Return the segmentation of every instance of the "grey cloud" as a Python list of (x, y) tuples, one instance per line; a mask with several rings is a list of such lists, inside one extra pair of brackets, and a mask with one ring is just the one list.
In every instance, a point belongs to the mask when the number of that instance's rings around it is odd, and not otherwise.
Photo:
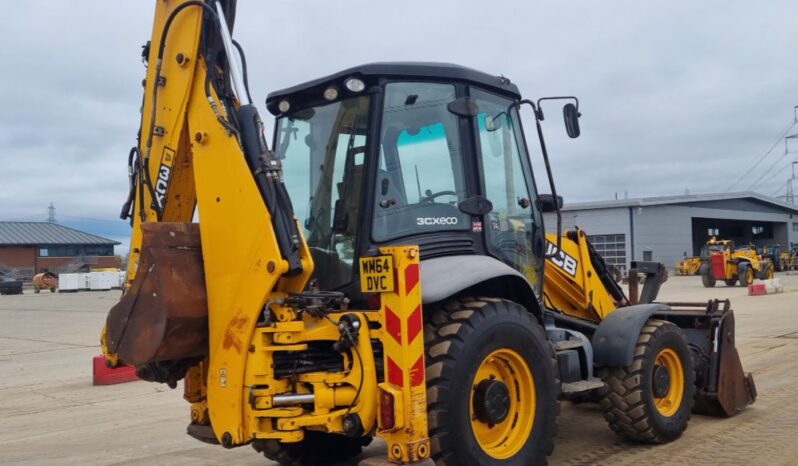
[[(253, 96), (261, 107), (267, 92), (365, 62), (396, 60), (449, 61), (511, 77), (528, 96), (577, 94), (581, 101), (583, 136), (573, 141), (564, 136), (557, 107), (548, 106), (545, 126), (559, 189), (570, 201), (605, 199), (625, 190), (636, 196), (725, 190), (792, 118), (798, 63), (789, 57), (798, 37), (793, 22), (798, 5), (791, 2), (662, 2), (612, 1), (536, 2), (414, 1), (394, 2), (240, 1), (235, 34), (247, 51)], [(149, 38), (154, 2), (137, 0), (56, 2), (24, 1), (6, 10), (0, 58), (6, 65), (0, 83), (5, 91), (0, 97), (0, 219), (42, 213), (52, 199), (63, 214), (114, 219), (127, 191), (125, 162), (127, 150), (135, 141), (144, 70), (139, 59), (140, 46)], [(751, 182), (784, 152), (781, 146), (753, 174)], [(770, 194), (787, 179), (779, 174), (762, 193)], [(526, 118), (530, 144), (534, 144), (531, 119)], [(545, 179), (538, 170), (539, 190), (547, 191)], [(777, 170), (787, 166), (793, 155), (778, 162)]]

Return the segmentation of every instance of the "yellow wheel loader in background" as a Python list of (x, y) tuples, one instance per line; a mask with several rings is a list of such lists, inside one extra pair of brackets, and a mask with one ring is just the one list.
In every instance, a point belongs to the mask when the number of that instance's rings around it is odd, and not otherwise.
[(702, 258), (697, 256), (691, 256), (689, 257), (685, 256), (682, 261), (676, 261), (676, 269), (679, 275), (698, 275), (702, 264)]
[(714, 287), (718, 280), (724, 281), (727, 286), (735, 286), (738, 282), (741, 287), (749, 286), (756, 278), (763, 279), (772, 279), (774, 275), (773, 261), (762, 259), (753, 247), (735, 248), (734, 242), (730, 240), (719, 240), (714, 237), (707, 241), (708, 258), (701, 267), (702, 284), (706, 287)]
[[(609, 425), (621, 435), (647, 442), (668, 442), (680, 436), (693, 408), (725, 417), (755, 401), (754, 380), (743, 372), (734, 345), (734, 318), (727, 302), (676, 306), (654, 303), (655, 288), (625, 296), (579, 231), (546, 240), (542, 212), (556, 212), (560, 231), (560, 209), (541, 128), (543, 100), (566, 100), (564, 118), (569, 137), (579, 136), (578, 103), (574, 97), (525, 100), (510, 80), (455, 65), (430, 63), (380, 63), (360, 66), (270, 94), (265, 105), (277, 119), (271, 150), (263, 134), (263, 125), (249, 95), (244, 54), (231, 37), (235, 1), (157, 1), (152, 38), (143, 51), (148, 64), (138, 145), (129, 154), (130, 194), (121, 214), (133, 226), (127, 283), (121, 300), (110, 310), (101, 340), (108, 365), (133, 364), (142, 379), (183, 387), (190, 410), (189, 436), (228, 448), (246, 445), (285, 465), (327, 465), (356, 456), (375, 435), (387, 441), (387, 464), (487, 465), (541, 465), (552, 451), (554, 422), (560, 397), (599, 391)], [(538, 194), (519, 113), (525, 105), (532, 109), (551, 195)], [(663, 280), (653, 265), (636, 264), (658, 284)]]

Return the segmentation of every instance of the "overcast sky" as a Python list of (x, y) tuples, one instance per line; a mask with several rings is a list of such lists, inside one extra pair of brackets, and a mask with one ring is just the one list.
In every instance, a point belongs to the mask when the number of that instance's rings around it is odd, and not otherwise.
[[(726, 191), (793, 122), (793, 108), (798, 102), (798, 62), (796, 58), (798, 2), (689, 1), (516, 1), (270, 1), (240, 0), (234, 35), (247, 51), (251, 90), (264, 115), (263, 100), (268, 92), (366, 62), (400, 60), (453, 62), (511, 78), (527, 97), (570, 94), (580, 97), (583, 136), (573, 141), (564, 136), (559, 109), (551, 105), (545, 125), (555, 177), (566, 202), (610, 199), (627, 191), (630, 197)], [(140, 46), (149, 39), (155, 1), (129, 0), (24, 1), (3, 10), (0, 89), (0, 220), (45, 220), (49, 202), (56, 204), (58, 221), (119, 239), (128, 231), (118, 214), (127, 192), (126, 158), (138, 127), (142, 77), (146, 71), (140, 61)], [(783, 196), (793, 154), (785, 154), (782, 140), (751, 174), (732, 188), (745, 191), (759, 182), (758, 192)], [(548, 191), (537, 151), (539, 190)], [(798, 151), (798, 141), (789, 149)]]

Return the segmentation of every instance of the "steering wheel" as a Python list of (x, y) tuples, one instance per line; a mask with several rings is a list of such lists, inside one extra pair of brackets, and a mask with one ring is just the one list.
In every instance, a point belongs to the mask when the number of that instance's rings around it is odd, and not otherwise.
[(440, 196), (446, 195), (450, 195), (457, 196), (456, 192), (450, 190), (440, 191), (435, 193), (431, 193), (428, 189), (425, 196), (419, 200), (419, 203), (433, 203), (434, 199)]

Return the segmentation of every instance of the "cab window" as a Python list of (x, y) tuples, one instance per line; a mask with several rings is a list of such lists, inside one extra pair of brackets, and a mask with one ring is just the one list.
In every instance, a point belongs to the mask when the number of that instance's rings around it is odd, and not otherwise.
[(304, 233), (315, 264), (314, 276), (324, 290), (339, 288), (352, 281), (363, 178), (363, 171), (367, 139), (369, 98), (365, 95), (328, 104), (300, 110), (278, 119), (276, 149), (283, 162), (285, 182), (293, 203), (296, 216), (304, 228)]
[(463, 172), (463, 158), (457, 116), (448, 111), (447, 105), (455, 99), (455, 87), (448, 84), (422, 83), (391, 83), (386, 85), (381, 134), (380, 157), (375, 196), (372, 236), (377, 243), (412, 234), (451, 230), (466, 230), (470, 228), (468, 216), (457, 209), (458, 202), (467, 196)]
[(489, 250), (500, 259), (526, 275), (531, 281), (535, 281), (540, 259), (535, 256), (532, 247), (533, 236), (537, 221), (534, 206), (535, 197), (531, 180), (521, 161), (527, 154), (523, 150), (523, 140), (516, 110), (511, 107), (512, 101), (474, 88), (471, 93), (477, 104), (478, 110), (477, 121), (485, 194), (494, 207), (486, 216), (484, 228)]

